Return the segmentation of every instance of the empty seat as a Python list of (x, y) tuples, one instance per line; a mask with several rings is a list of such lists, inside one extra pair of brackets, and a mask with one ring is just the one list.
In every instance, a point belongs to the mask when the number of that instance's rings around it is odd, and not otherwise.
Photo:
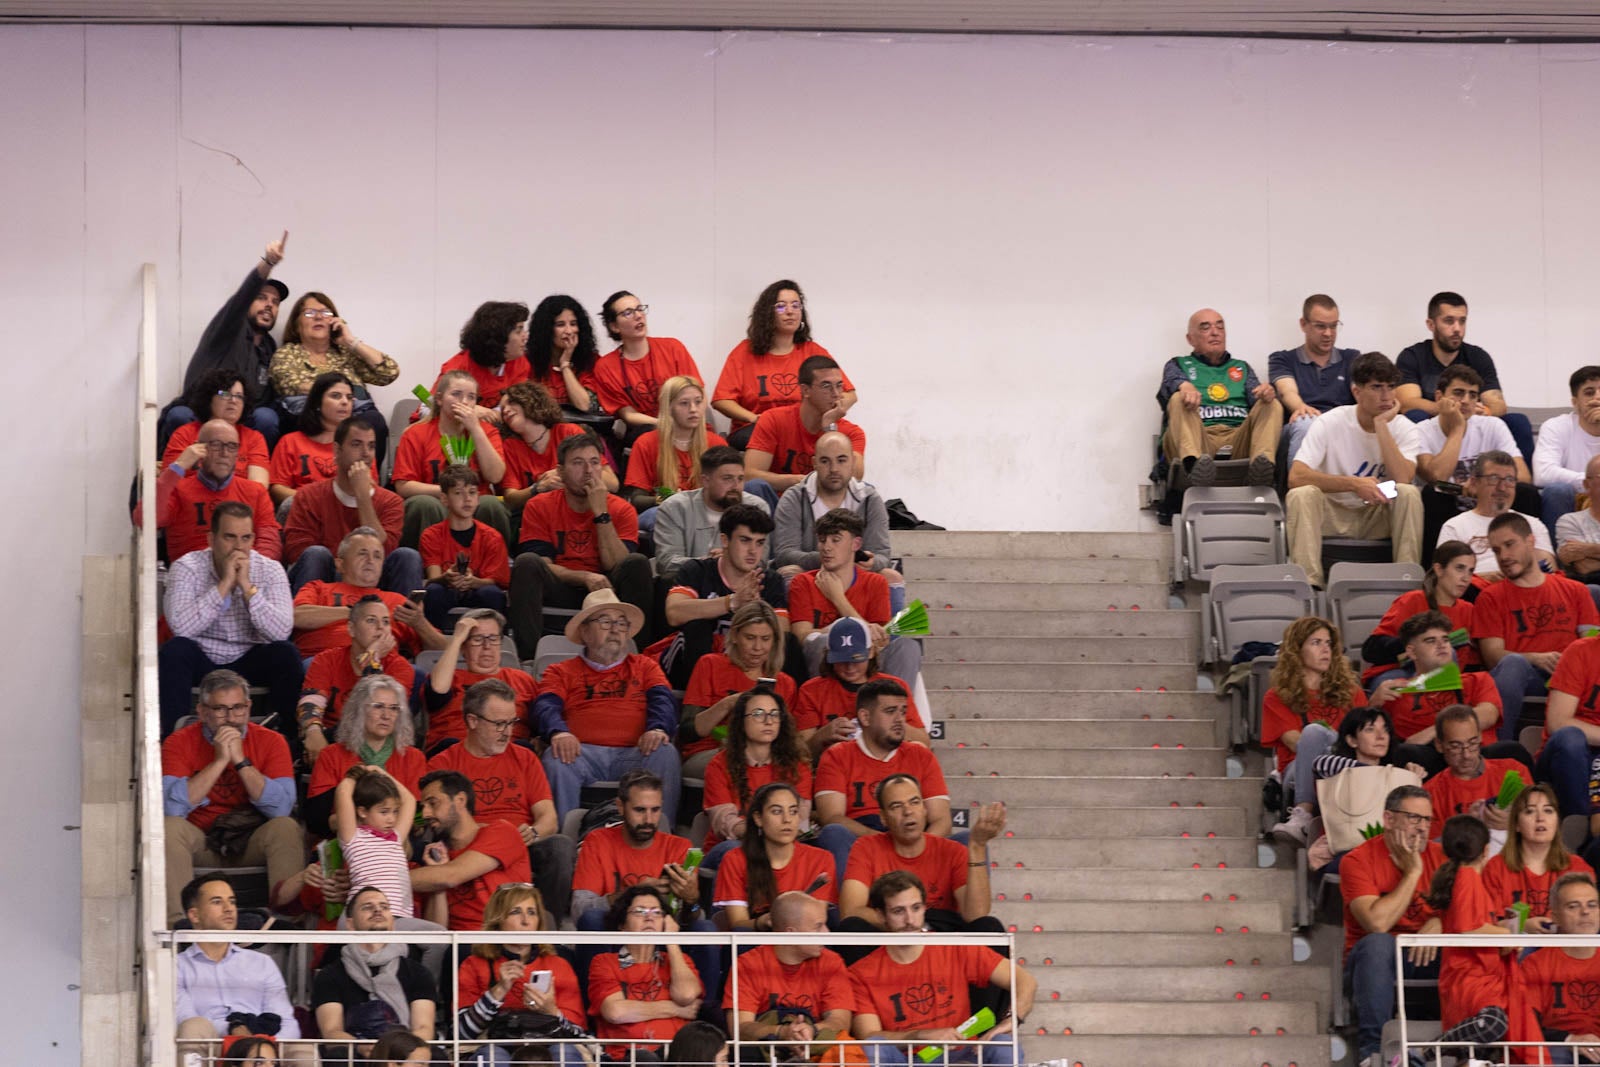
[(399, 438), (409, 425), (411, 416), (422, 406), (416, 397), (409, 394), (397, 402), (393, 409), (388, 423), (389, 431), (385, 456), (383, 460), (383, 474), (392, 475)]
[(1214, 569), (1221, 565), (1247, 565), (1280, 564), (1287, 560), (1285, 521), (1281, 503), (1271, 487), (1212, 487), (1191, 488), (1186, 492), (1179, 521), (1174, 524), (1174, 579), (1179, 582), (1187, 580), (1210, 581)]
[(1425, 573), (1419, 563), (1360, 563), (1342, 562), (1334, 565), (1328, 573), (1327, 597), (1329, 616), (1340, 630), (1346, 655), (1358, 659), (1362, 645), (1395, 600), (1401, 594), (1420, 587)]
[(1246, 642), (1278, 643), (1286, 626), (1300, 617), (1317, 612), (1318, 598), (1302, 568), (1293, 563), (1273, 565), (1243, 566), (1229, 565), (1214, 567), (1210, 589), (1203, 599), (1202, 620), (1208, 631), (1203, 637), (1203, 653), (1208, 663), (1228, 663)]

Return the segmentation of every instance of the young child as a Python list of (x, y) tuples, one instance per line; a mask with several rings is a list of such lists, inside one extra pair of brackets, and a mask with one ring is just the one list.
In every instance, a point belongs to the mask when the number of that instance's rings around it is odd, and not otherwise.
[(505, 613), (507, 606), (506, 588), (510, 578), (508, 548), (498, 530), (474, 518), (479, 498), (477, 473), (467, 466), (445, 467), (438, 479), (448, 514), (446, 521), (423, 530), (418, 545), (428, 580), (424, 611), (431, 624), (442, 631), (449, 631), (449, 612), (455, 607), (490, 608)]
[(349, 872), (351, 895), (368, 886), (383, 890), (396, 917), (413, 917), (413, 901), (405, 844), (413, 823), (416, 807), (415, 797), (380, 767), (359, 764), (351, 768), (335, 790), (334, 819), (345, 864)]
[[(1439, 1040), (1480, 1046), (1507, 1039), (1514, 1041), (1542, 1041), (1540, 1029), (1527, 999), (1514, 950), (1487, 948), (1445, 948), (1440, 951), (1439, 994), (1444, 1031)], [(1483, 822), (1472, 815), (1455, 815), (1445, 823), (1441, 843), (1447, 861), (1436, 870), (1425, 902), (1442, 916), (1443, 934), (1473, 933), (1498, 934), (1517, 931), (1516, 916), (1495, 923), (1495, 907), (1480, 875), (1488, 859), (1489, 832)], [(1536, 1050), (1521, 1050), (1517, 1062), (1544, 1062)], [(1463, 1057), (1468, 1050), (1445, 1048)]]

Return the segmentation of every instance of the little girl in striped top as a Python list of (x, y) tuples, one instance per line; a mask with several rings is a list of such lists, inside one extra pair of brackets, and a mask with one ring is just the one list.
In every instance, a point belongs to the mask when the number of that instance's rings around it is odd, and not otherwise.
[(369, 886), (384, 891), (395, 917), (413, 917), (413, 895), (407, 866), (406, 841), (412, 827), (416, 806), (415, 797), (382, 768), (359, 764), (351, 768), (335, 790), (334, 809), (338, 835), (346, 867), (350, 874), (350, 896)]

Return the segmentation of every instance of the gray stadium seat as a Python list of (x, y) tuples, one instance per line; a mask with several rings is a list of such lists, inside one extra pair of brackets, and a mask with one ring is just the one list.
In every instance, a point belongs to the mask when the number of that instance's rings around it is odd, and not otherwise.
[(1400, 594), (1420, 587), (1425, 573), (1421, 565), (1414, 563), (1360, 563), (1342, 562), (1334, 565), (1328, 573), (1326, 596), (1330, 619), (1340, 628), (1346, 656), (1359, 660), (1361, 646)]
[(1319, 599), (1302, 569), (1295, 563), (1274, 565), (1242, 566), (1224, 565), (1213, 569), (1210, 589), (1203, 597), (1202, 620), (1208, 631), (1203, 635), (1202, 654), (1208, 663), (1229, 663), (1242, 645), (1252, 641), (1278, 643), (1286, 626), (1300, 617), (1316, 613)]
[(1280, 564), (1288, 559), (1283, 508), (1272, 487), (1200, 487), (1187, 490), (1179, 520), (1174, 523), (1174, 580), (1181, 583), (1191, 578), (1207, 582), (1218, 565)]
[(389, 431), (382, 473), (386, 477), (392, 477), (393, 466), (399, 438), (410, 424), (411, 415), (422, 406), (415, 396), (408, 395), (396, 402), (388, 422)]

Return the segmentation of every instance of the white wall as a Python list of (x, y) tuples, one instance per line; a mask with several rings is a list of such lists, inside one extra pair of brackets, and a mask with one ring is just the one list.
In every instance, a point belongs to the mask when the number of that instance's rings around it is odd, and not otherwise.
[(1580, 361), (1597, 283), (1592, 102), (1600, 88), (1600, 48), (824, 35), (6, 26), (0, 29), (0, 310), (14, 400), (8, 451), (37, 505), (1, 534), (29, 620), (6, 624), (8, 722), (0, 765), (21, 805), (0, 835), (9, 862), (4, 914), (16, 918), (8, 944), (29, 966), (0, 975), (0, 999), (30, 1006), (22, 1058), (43, 1064), (75, 1062), (76, 892), (77, 751), (78, 557), (125, 549), (139, 263), (159, 265), (163, 378), (173, 390), (204, 323), (274, 232), (292, 230), (285, 280), (332, 293), (357, 331), (401, 359), (404, 387), (429, 380), (476, 302), (569, 290), (593, 308), (612, 288), (631, 287), (653, 306), (653, 329), (684, 339), (710, 377), (738, 338), (755, 292), (785, 274), (806, 285), (818, 333), (860, 385), (872, 479), (928, 517), (955, 528), (1129, 529), (1158, 414), (1151, 399), (1161, 361), (1179, 351), (1187, 313), (1207, 303), (1224, 310), (1235, 351), (1263, 370), (1267, 351), (1293, 344), (1300, 298), (1321, 289), (1342, 300), (1343, 343), (1393, 352), (1420, 336), (1424, 300), (1435, 288), (1459, 288), (1474, 302), (1471, 338), (1494, 352), (1513, 404), (1562, 403), (1565, 375)]

